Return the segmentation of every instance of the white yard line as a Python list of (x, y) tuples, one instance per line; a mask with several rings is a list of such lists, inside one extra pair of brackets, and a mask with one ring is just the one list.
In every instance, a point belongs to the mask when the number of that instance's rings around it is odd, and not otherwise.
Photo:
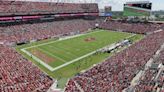
[[(99, 50), (101, 49), (101, 48), (92, 52), (89, 53), (80, 57), (68, 62), (54, 68), (47, 64), (43, 61), (38, 58), (30, 53), (31, 52), (26, 51), (26, 49), (27, 49), (40, 46), (53, 43), (55, 42), (62, 41), (60, 40), (56, 41), (50, 42), (49, 43), (45, 43), (38, 45), (25, 48), (21, 49), (21, 51), (25, 53), (29, 56), (31, 57), (32, 55), (32, 58), (38, 62), (51, 71), (52, 71), (52, 72), (57, 70), (68, 65), (80, 60), (89, 56), (95, 53)], [(126, 38), (129, 38), (135, 36), (135, 35), (136, 34), (132, 35)], [(114, 43), (109, 46), (112, 46), (116, 43)], [(99, 30), (98, 32), (100, 32)], [(86, 35), (85, 33), (84, 35)]]
[[(63, 64), (54, 68), (50, 66), (43, 61), (31, 54), (30, 52), (26, 51), (26, 49), (21, 49), (21, 51), (22, 51), (27, 54), (27, 55), (31, 57), (31, 55), (33, 59), (40, 63), (44, 66), (51, 71), (55, 71), (61, 68), (73, 63), (87, 57), (97, 52), (99, 49), (87, 54), (73, 60)], [(115, 45), (113, 44), (115, 43), (111, 44), (111, 46)]]
[(97, 52), (97, 50), (96, 50), (92, 52), (80, 57), (68, 62), (64, 64), (54, 68), (53, 71), (57, 70), (68, 65), (80, 60), (93, 54)]
[(102, 29), (101, 31), (97, 31), (84, 34), (81, 34), (74, 36), (63, 39), (55, 40), (57, 41), (52, 41), (45, 43), (44, 43), (37, 45), (24, 48), (24, 49), (28, 49), (40, 46), (47, 45), (53, 43), (54, 43), (65, 40), (74, 38), (86, 35), (96, 33), (104, 31)]
[(63, 52), (63, 50), (67, 52), (66, 53), (74, 57), (78, 57), (74, 54), (70, 53), (70, 51), (69, 50), (62, 47), (57, 47), (59, 48), (56, 47), (52, 47), (55, 48)]
[(65, 63), (66, 61), (63, 59), (50, 53), (48, 51), (40, 49), (39, 47), (38, 49), (51, 56), (60, 60)]
[[(80, 57), (68, 62), (63, 64), (59, 66), (54, 68), (50, 66), (43, 61), (38, 58), (30, 53), (31, 52), (26, 51), (26, 49), (21, 49), (21, 51), (25, 53), (29, 56), (33, 58), (35, 60), (40, 63), (44, 66), (51, 71), (55, 71), (70, 64), (82, 59), (91, 55), (97, 52), (97, 50), (94, 51), (85, 55)], [(112, 45), (113, 47), (113, 44)]]
[(125, 38), (128, 39), (136, 35), (136, 34), (131, 33), (134, 34)]
[(21, 49), (21, 51), (25, 53), (33, 59), (37, 61), (37, 62), (41, 64), (45, 67), (51, 71), (53, 70), (53, 67), (52, 67), (46, 63), (35, 56), (30, 53), (24, 49)]
[[(72, 56), (78, 57), (76, 55), (74, 55), (68, 52), (67, 52), (68, 50), (66, 50), (63, 48), (61, 49), (61, 47), (59, 48), (54, 46), (53, 49), (59, 50), (60, 52), (67, 53)], [(70, 59), (70, 56), (65, 56), (65, 57)], [(63, 51), (63, 50), (65, 50)], [(62, 49), (63, 49), (63, 50)], [(64, 52), (65, 51), (65, 52)]]

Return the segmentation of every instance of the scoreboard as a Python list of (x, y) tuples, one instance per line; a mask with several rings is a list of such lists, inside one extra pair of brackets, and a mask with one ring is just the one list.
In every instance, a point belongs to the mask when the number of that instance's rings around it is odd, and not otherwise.
[(152, 7), (152, 3), (148, 2), (150, 1), (146, 1), (144, 2), (128, 2), (125, 4), (124, 5), (124, 16), (150, 16), (151, 11)]

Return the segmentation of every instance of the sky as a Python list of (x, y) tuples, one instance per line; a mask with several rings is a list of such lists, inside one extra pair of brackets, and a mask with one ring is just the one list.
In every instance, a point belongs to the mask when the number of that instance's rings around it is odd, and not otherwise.
[[(100, 9), (103, 9), (104, 6), (112, 6), (112, 11), (122, 11), (123, 9), (123, 4), (127, 2), (136, 1), (142, 1), (144, 0), (28, 0), (30, 1), (54, 1), (55, 2), (59, 1), (62, 2), (60, 1), (67, 2), (72, 2), (76, 3), (81, 2), (87, 2), (98, 3)], [(149, 1), (153, 3), (152, 10), (164, 10), (164, 0), (146, 0)], [(25, 0), (27, 1), (29, 1), (27, 0)]]
[[(116, 11), (120, 11), (123, 10), (123, 4), (127, 2), (136, 1), (144, 1), (142, 0), (100, 0), (102, 1), (98, 0), (94, 0), (99, 3), (99, 7), (101, 8), (106, 5), (108, 5), (112, 6), (112, 10)], [(152, 4), (152, 10), (164, 10), (164, 0), (146, 0), (152, 2), (153, 6)]]

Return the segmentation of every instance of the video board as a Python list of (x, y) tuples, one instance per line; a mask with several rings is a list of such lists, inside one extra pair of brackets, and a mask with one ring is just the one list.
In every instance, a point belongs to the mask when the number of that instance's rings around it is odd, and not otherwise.
[(129, 2), (125, 4), (124, 5), (124, 16), (150, 16), (151, 11), (152, 7), (152, 3), (148, 2)]

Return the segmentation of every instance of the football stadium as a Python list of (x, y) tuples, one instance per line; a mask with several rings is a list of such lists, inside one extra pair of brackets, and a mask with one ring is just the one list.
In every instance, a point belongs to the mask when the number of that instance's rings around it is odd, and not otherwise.
[(92, 1), (91, 2), (81, 1), (71, 2), (59, 0), (55, 1), (51, 0), (50, 1), (34, 0), (29, 1), (27, 0), (1, 0), (0, 3), (0, 74), (0, 92), (164, 92), (164, 22), (156, 18), (163, 15), (162, 14), (157, 16), (155, 11), (153, 11), (152, 7), (154, 3), (150, 1), (139, 1), (125, 2), (121, 3), (123, 7), (121, 13), (111, 10), (114, 8), (110, 5), (104, 6), (104, 10), (100, 9), (101, 3)]

